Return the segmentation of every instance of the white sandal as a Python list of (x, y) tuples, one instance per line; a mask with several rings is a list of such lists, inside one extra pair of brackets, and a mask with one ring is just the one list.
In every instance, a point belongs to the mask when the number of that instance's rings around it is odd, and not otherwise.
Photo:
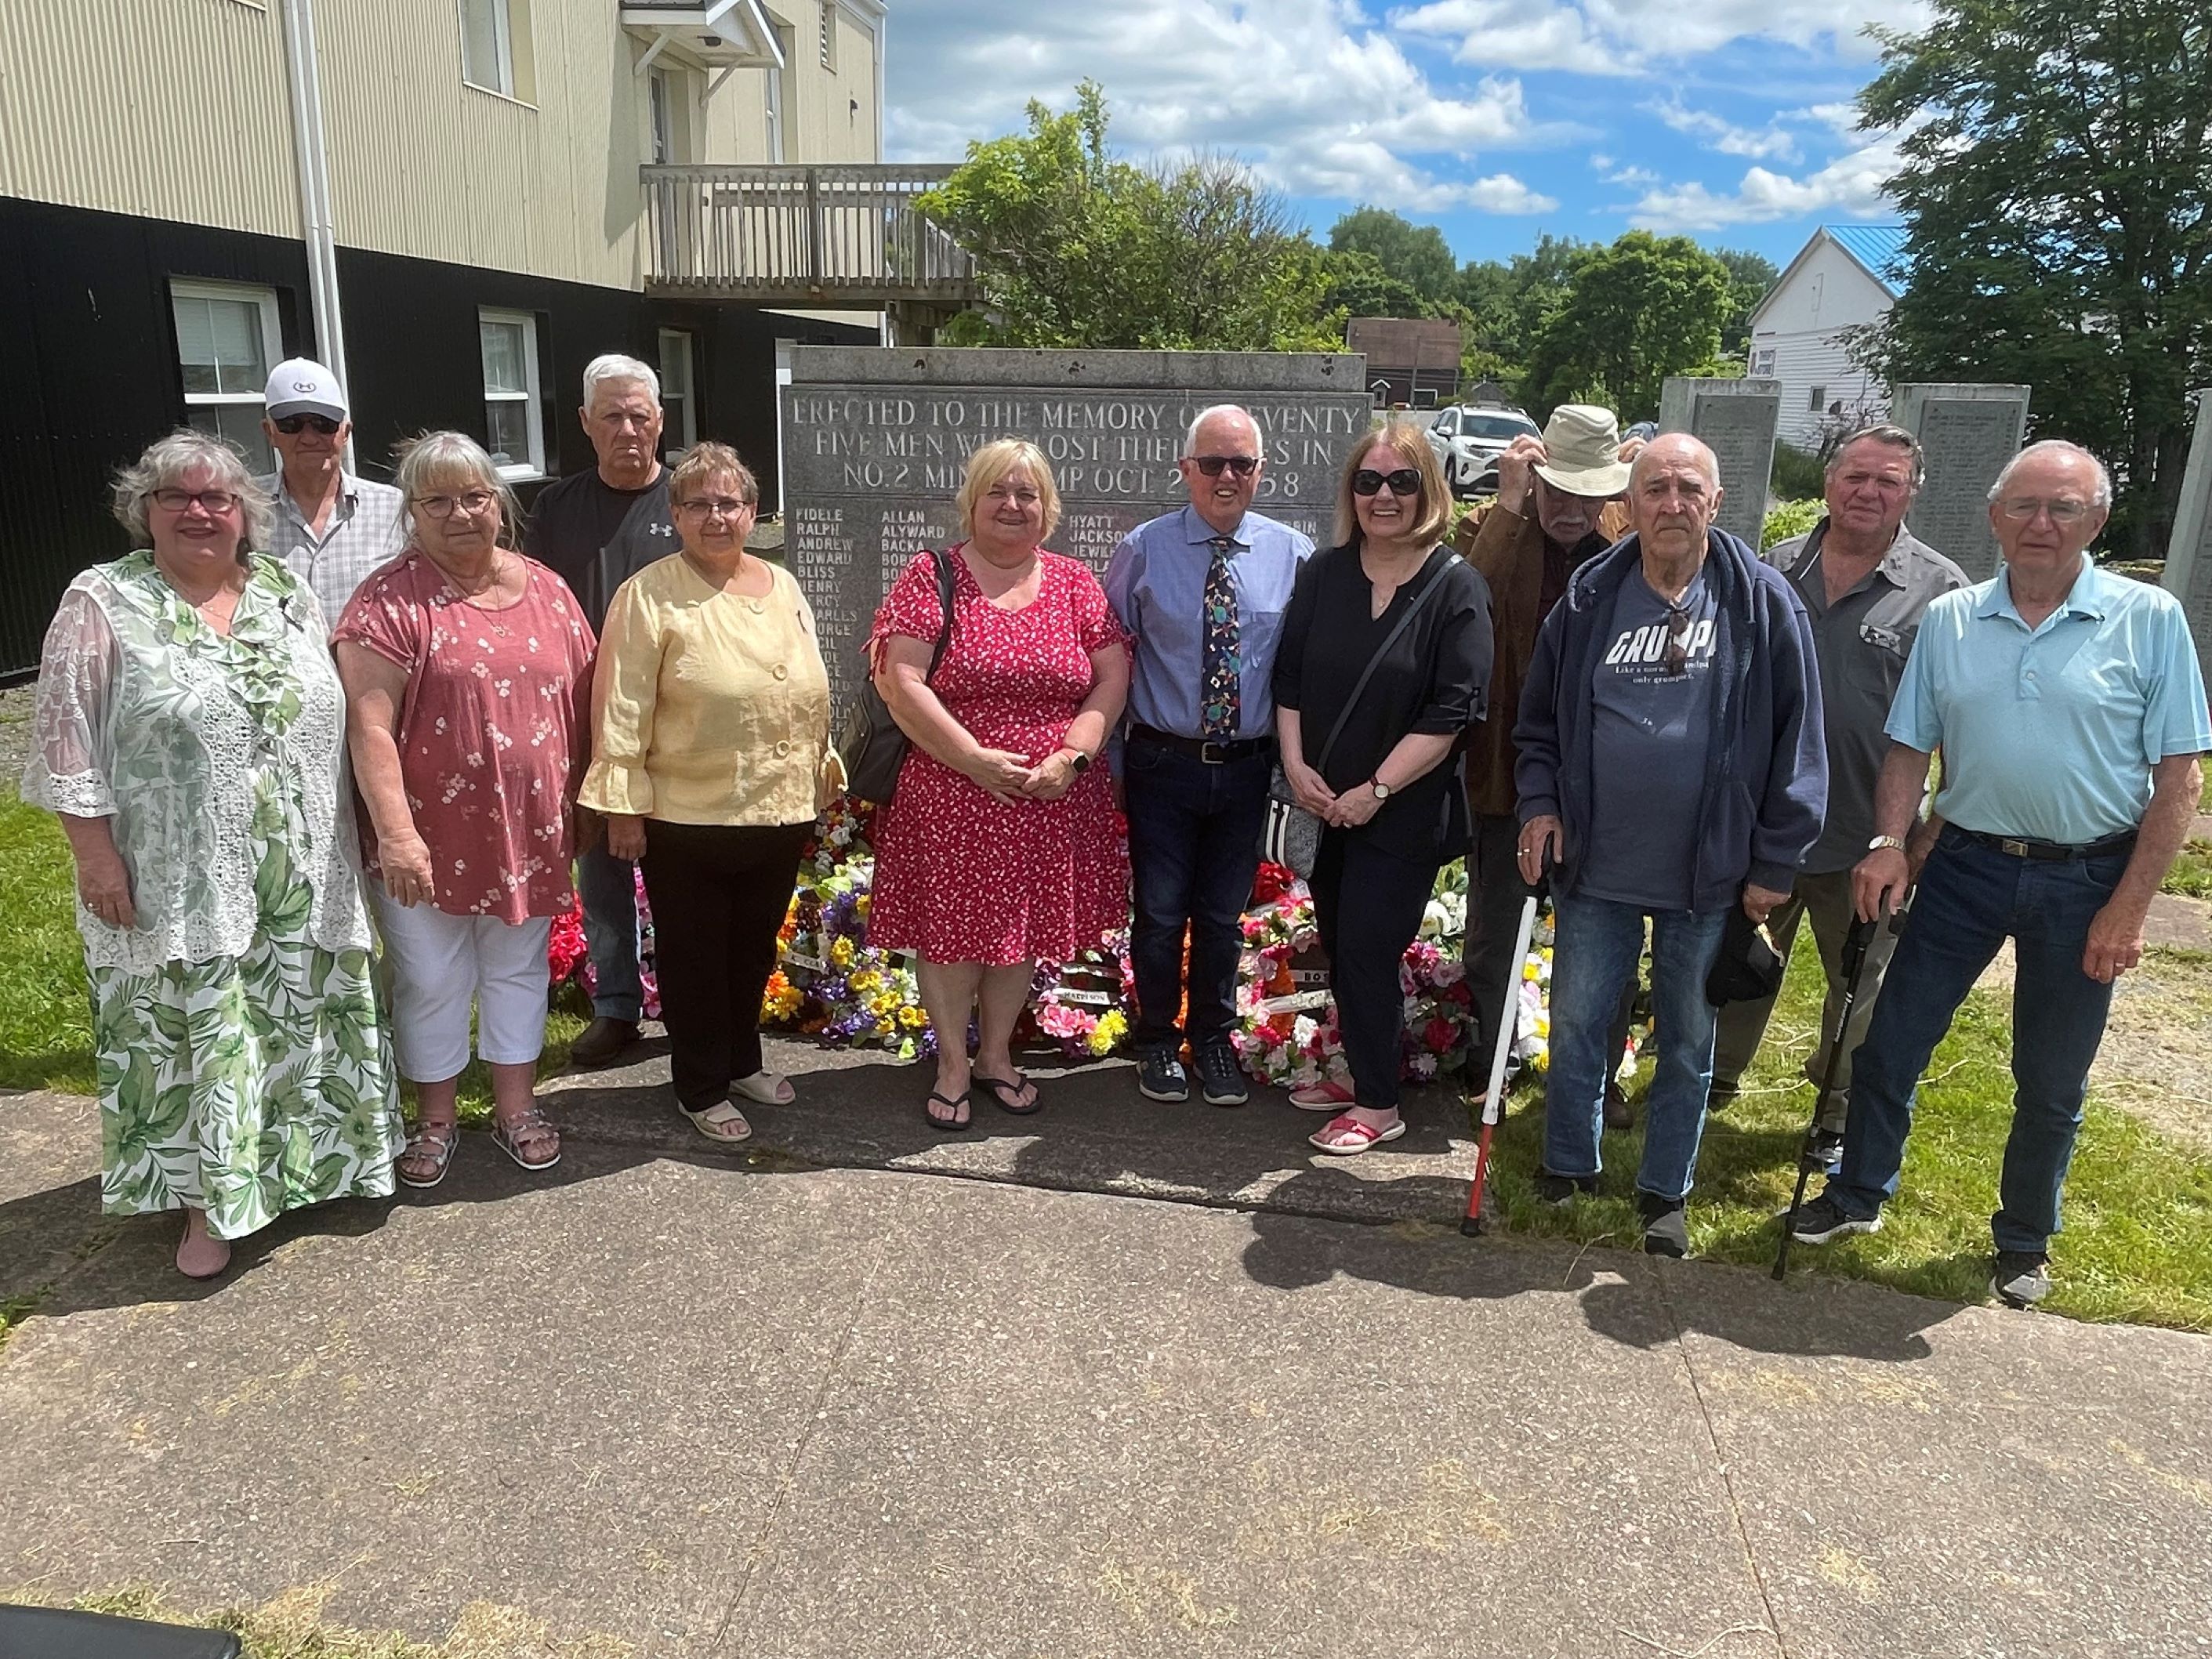
[(749, 1139), (753, 1133), (751, 1127), (740, 1111), (726, 1100), (697, 1111), (680, 1108), (684, 1115), (703, 1137), (720, 1145), (732, 1145)]
[(795, 1100), (795, 1092), (788, 1077), (764, 1069), (735, 1081), (730, 1085), (735, 1091), (757, 1103), (767, 1105), (788, 1105)]

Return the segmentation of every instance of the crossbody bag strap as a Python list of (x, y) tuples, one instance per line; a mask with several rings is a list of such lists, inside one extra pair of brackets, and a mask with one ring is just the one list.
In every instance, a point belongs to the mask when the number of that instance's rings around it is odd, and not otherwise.
[(1322, 771), (1353, 709), (1384, 658), (1422, 610), (1431, 594), (1439, 584), (1451, 560), (1446, 558), (1411, 600), (1395, 624), (1368, 661), (1333, 725), (1315, 763), (1316, 772)]
[(942, 616), (942, 623), (925, 677), (925, 685), (932, 682), (947, 649), (952, 631), (956, 589), (956, 575), (952, 562), (957, 554), (951, 550), (932, 550)]

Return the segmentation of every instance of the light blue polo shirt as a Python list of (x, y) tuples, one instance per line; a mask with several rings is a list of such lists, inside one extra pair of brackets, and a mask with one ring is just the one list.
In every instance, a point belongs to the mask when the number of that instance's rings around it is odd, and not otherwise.
[(1939, 597), (1928, 608), (1885, 729), (1891, 738), (1923, 751), (1942, 749), (1942, 784), (1935, 809), (1946, 820), (1984, 834), (2081, 845), (2130, 830), (2140, 823), (2152, 796), (2150, 769), (2162, 759), (2212, 750), (2212, 715), (2185, 614), (2178, 599), (2165, 590), (2101, 570), (2087, 561), (2064, 602), (2031, 631), (2013, 604), (2006, 575)]

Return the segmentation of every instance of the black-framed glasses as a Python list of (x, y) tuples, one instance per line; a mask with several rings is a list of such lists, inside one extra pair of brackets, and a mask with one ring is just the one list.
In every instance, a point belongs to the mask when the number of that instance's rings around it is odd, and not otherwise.
[(435, 520), (450, 519), (458, 508), (470, 517), (480, 516), (492, 507), (498, 498), (495, 491), (479, 489), (457, 495), (428, 495), (417, 498), (413, 504), (429, 518)]
[(301, 413), (273, 418), (272, 423), (277, 431), (287, 435), (296, 435), (309, 428), (325, 436), (336, 436), (343, 422), (319, 415)]
[(173, 487), (152, 490), (148, 497), (165, 511), (180, 514), (197, 503), (211, 516), (222, 517), (238, 506), (240, 499), (234, 493), (221, 489), (188, 490)]
[(1687, 609), (1678, 604), (1668, 605), (1668, 635), (1663, 660), (1664, 672), (1670, 677), (1680, 677), (1686, 673), (1692, 620)]
[(1207, 477), (1218, 477), (1225, 469), (1239, 478), (1248, 477), (1255, 472), (1260, 464), (1259, 458), (1245, 455), (1231, 456), (1207, 455), (1191, 458), (1197, 467)]
[(1353, 473), (1351, 487), (1352, 493), (1358, 496), (1372, 496), (1386, 488), (1395, 496), (1405, 499), (1418, 496), (1421, 489), (1421, 475), (1418, 470), (1407, 466), (1386, 474), (1371, 469), (1362, 468)]

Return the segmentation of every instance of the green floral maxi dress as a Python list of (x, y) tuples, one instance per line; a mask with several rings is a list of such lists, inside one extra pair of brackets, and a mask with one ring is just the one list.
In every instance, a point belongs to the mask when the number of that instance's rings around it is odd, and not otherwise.
[(65, 594), (46, 639), (24, 798), (70, 815), (106, 817), (131, 878), (136, 926), (118, 929), (77, 907), (91, 987), (103, 1133), (102, 1206), (111, 1214), (204, 1207), (214, 1237), (234, 1240), (294, 1207), (343, 1196), (389, 1196), (403, 1137), (388, 1042), (377, 1016), (354, 823), (344, 799), (344, 707), (317, 600), (283, 566), (256, 555), (228, 638), (214, 632), (142, 552), (81, 574)]

